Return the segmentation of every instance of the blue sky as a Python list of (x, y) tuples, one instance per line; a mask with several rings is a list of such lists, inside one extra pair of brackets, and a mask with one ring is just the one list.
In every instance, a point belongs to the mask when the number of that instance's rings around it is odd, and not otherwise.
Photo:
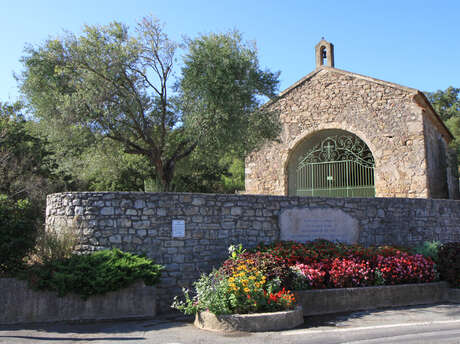
[(281, 71), (281, 91), (315, 69), (314, 46), (323, 36), (335, 45), (335, 66), (339, 68), (426, 91), (432, 91), (450, 86), (460, 87), (460, 27), (458, 23), (460, 10), (460, 0), (405, 0), (393, 1), (323, 0), (319, 1), (301, 0), (272, 1), (238, 0), (203, 1), (197, 0), (148, 0), (90, 0), (69, 1), (41, 0), (0, 0), (0, 102), (13, 101), (18, 98), (17, 84), (12, 75), (21, 71), (20, 59), (26, 44), (39, 45), (48, 38), (59, 36), (65, 30), (78, 33), (84, 24), (106, 24), (116, 19), (132, 27), (144, 16), (151, 14), (160, 19), (165, 25), (165, 31), (172, 39), (180, 40), (183, 34), (193, 38), (199, 33), (224, 32), (235, 28), (242, 32), (246, 40), (256, 40), (261, 66), (274, 71)]

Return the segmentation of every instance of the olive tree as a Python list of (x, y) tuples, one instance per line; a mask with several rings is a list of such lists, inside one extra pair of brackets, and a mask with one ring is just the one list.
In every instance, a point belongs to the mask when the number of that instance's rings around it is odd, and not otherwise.
[(185, 53), (181, 71), (176, 66), (182, 45), (172, 41), (163, 31), (162, 25), (154, 18), (143, 18), (132, 35), (126, 25), (116, 22), (103, 26), (85, 26), (81, 35), (69, 33), (60, 38), (48, 40), (38, 47), (28, 47), (22, 61), (26, 69), (20, 77), (21, 89), (35, 117), (52, 129), (61, 135), (60, 140), (67, 141), (66, 134), (78, 132), (114, 141), (123, 146), (124, 152), (143, 156), (153, 167), (151, 176), (157, 180), (163, 191), (170, 191), (177, 162), (187, 157), (198, 148), (211, 152), (224, 151), (231, 148), (243, 154), (267, 139), (273, 139), (279, 134), (279, 126), (276, 115), (260, 107), (262, 102), (275, 95), (278, 84), (278, 74), (260, 70), (255, 46), (244, 42), (238, 32), (204, 35), (184, 43)]

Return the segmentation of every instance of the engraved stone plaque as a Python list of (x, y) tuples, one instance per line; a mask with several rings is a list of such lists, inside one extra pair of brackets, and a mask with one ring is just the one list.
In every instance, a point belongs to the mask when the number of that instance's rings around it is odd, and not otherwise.
[(357, 220), (340, 209), (324, 208), (295, 208), (291, 209), (287, 209), (281, 212), (279, 217), (280, 233), (280, 239), (301, 242), (310, 241), (321, 238), (336, 242), (336, 241), (349, 244), (357, 243), (359, 238), (359, 224)]

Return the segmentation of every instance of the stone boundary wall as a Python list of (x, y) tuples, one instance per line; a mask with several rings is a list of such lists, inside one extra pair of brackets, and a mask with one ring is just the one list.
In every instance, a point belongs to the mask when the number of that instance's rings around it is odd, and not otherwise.
[[(159, 311), (168, 311), (173, 296), (181, 294), (181, 287), (188, 287), (203, 272), (208, 272), (219, 265), (228, 255), (228, 245), (242, 243), (246, 248), (255, 246), (260, 242), (268, 243), (280, 239), (278, 216), (284, 210), (294, 208), (340, 209), (357, 220), (359, 229), (358, 242), (364, 245), (374, 245), (391, 244), (412, 246), (426, 240), (438, 240), (442, 242), (460, 241), (460, 201), (448, 200), (391, 198), (332, 198), (241, 195), (170, 193), (101, 192), (74, 192), (48, 195), (46, 223), (48, 229), (63, 229), (62, 225), (75, 226), (81, 234), (81, 250), (86, 251), (114, 247), (133, 252), (145, 253), (158, 263), (166, 266), (161, 282), (158, 286), (159, 302)], [(185, 237), (172, 238), (172, 220), (185, 220)]]
[(145, 286), (143, 282), (137, 282), (126, 288), (101, 295), (92, 296), (85, 300), (73, 293), (59, 298), (56, 292), (46, 291), (35, 291), (29, 288), (26, 281), (19, 280), (12, 278), (0, 278), (0, 325), (64, 321), (100, 320), (135, 319), (152, 318), (156, 316), (156, 302), (157, 296), (155, 287)]

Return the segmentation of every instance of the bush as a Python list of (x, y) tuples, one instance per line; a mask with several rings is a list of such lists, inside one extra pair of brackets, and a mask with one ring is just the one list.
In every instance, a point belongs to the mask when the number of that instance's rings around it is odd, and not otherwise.
[(416, 247), (415, 249), (415, 253), (423, 255), (423, 256), (431, 258), (434, 262), (438, 262), (438, 252), (441, 245), (441, 242), (437, 241), (426, 241)]
[(227, 260), (222, 264), (221, 271), (228, 276), (232, 275), (241, 264), (248, 260), (251, 260), (251, 265), (266, 276), (269, 281), (277, 279), (286, 287), (290, 287), (293, 279), (293, 274), (286, 259), (281, 257), (275, 256), (268, 252), (243, 252), (235, 258), (233, 257)]
[(448, 281), (453, 287), (460, 288), (460, 242), (454, 242), (443, 244), (440, 248), (438, 254), (438, 268), (440, 273), (441, 279)]
[(35, 244), (36, 228), (35, 224), (37, 215), (35, 211), (27, 200), (22, 200), (15, 202), (0, 195), (0, 276), (12, 276), (22, 269), (24, 264), (24, 259), (32, 250)]
[(374, 275), (374, 271), (369, 261), (367, 260), (356, 257), (350, 257), (346, 258), (335, 258), (332, 263), (329, 273), (331, 283), (333, 287), (337, 288), (360, 287), (373, 285)]
[(312, 289), (321, 289), (326, 288), (327, 284), (326, 280), (327, 276), (325, 265), (321, 263), (315, 263), (311, 265), (298, 264), (291, 266), (291, 270), (294, 272), (295, 276), (293, 280), (293, 289), (297, 290)]
[(117, 249), (99, 251), (91, 254), (79, 255), (73, 255), (69, 258), (60, 260), (50, 261), (42, 265), (36, 265), (29, 268), (25, 271), (23, 277), (29, 281), (30, 286), (34, 289), (55, 291), (61, 296), (71, 293), (79, 294), (84, 299), (92, 295), (101, 294), (126, 287), (136, 281), (143, 280), (146, 285), (153, 285), (158, 282), (161, 274), (162, 266), (154, 264), (154, 262), (148, 258), (121, 251)]
[(426, 283), (434, 281), (436, 277), (435, 263), (429, 258), (426, 258), (418, 254), (414, 255), (410, 255), (406, 253), (401, 253), (398, 255), (385, 257), (383, 256), (378, 256), (376, 266), (375, 268), (383, 279), (385, 284), (395, 285), (393, 284), (416, 283)]
[(221, 270), (213, 271), (209, 275), (203, 274), (198, 281), (194, 283), (196, 294), (194, 297), (190, 297), (188, 290), (184, 290), (185, 297), (185, 301), (180, 301), (176, 296), (171, 306), (189, 315), (194, 314), (198, 312), (207, 310), (217, 315), (222, 314), (240, 314), (277, 311), (293, 308), (295, 301), (293, 294), (284, 288), (280, 288), (280, 284), (279, 279), (274, 279), (270, 281), (262, 272), (252, 265), (253, 261), (251, 259), (243, 260), (236, 264), (229, 274)]
[(229, 289), (227, 276), (216, 270), (208, 274), (202, 274), (200, 278), (194, 283), (196, 294), (193, 298), (190, 295), (189, 290), (183, 289), (185, 301), (180, 301), (178, 297), (176, 296), (171, 307), (177, 309), (187, 315), (192, 315), (198, 312), (207, 310), (215, 314), (232, 314), (228, 297), (228, 289)]

